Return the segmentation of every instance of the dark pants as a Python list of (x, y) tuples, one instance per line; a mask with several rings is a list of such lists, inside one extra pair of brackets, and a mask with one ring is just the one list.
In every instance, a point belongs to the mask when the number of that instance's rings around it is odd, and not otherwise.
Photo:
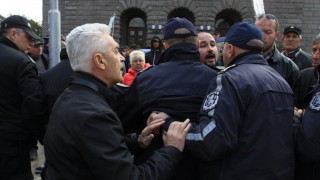
[(28, 141), (16, 141), (0, 139), (0, 179), (11, 180), (33, 180), (33, 176), (31, 170), (30, 155), (29, 151), (30, 147)]

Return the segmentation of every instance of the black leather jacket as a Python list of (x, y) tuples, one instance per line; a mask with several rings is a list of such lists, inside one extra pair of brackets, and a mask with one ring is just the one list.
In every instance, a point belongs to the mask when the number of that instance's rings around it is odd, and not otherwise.
[(0, 138), (8, 140), (13, 140), (24, 141), (30, 138), (37, 138), (42, 143), (45, 129), (44, 125), (48, 117), (45, 106), (43, 91), (39, 81), (36, 64), (32, 62), (26, 54), (18, 50), (16, 45), (8, 39), (4, 37), (0, 37), (0, 60), (2, 65), (0, 67), (0, 76), (1, 80), (0, 87)]
[(135, 166), (131, 155), (125, 142), (123, 130), (120, 120), (111, 108), (116, 100), (116, 96), (113, 91), (108, 88), (106, 84), (97, 78), (90, 74), (77, 72), (75, 80), (72, 83), (62, 94), (54, 105), (51, 115), (45, 139), (45, 151), (47, 163), (47, 175), (49, 180), (104, 180), (108, 179), (117, 180), (135, 180), (142, 179), (146, 180), (153, 179), (166, 179), (177, 164), (181, 157), (181, 152), (176, 148), (171, 146), (162, 148), (153, 154), (150, 158), (148, 162), (140, 166)]
[(294, 88), (297, 80), (298, 80), (299, 76), (299, 70), (296, 64), (290, 59), (282, 54), (275, 48), (274, 53), (274, 54), (271, 58), (267, 59), (268, 64), (280, 74), (288, 83), (292, 89)]

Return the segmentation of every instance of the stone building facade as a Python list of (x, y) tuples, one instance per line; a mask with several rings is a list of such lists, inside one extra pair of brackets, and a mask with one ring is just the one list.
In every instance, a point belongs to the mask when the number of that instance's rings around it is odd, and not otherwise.
[[(216, 29), (220, 32), (222, 36), (226, 34), (230, 26), (236, 22), (243, 21), (254, 21), (254, 12), (252, 0), (146, 0), (59, 0), (59, 8), (61, 15), (61, 33), (66, 35), (74, 28), (79, 25), (86, 23), (103, 23), (108, 24), (111, 16), (115, 15), (113, 34), (114, 38), (121, 46), (134, 43), (139, 45), (141, 49), (149, 46), (150, 39), (154, 36), (163, 37), (162, 33), (165, 22), (172, 17), (184, 17), (192, 21), (198, 31), (205, 31), (212, 32)], [(283, 29), (287, 26), (292, 25), (299, 26), (302, 30), (303, 35), (302, 47), (306, 52), (311, 52), (312, 42), (314, 38), (320, 31), (320, 0), (269, 0), (264, 2), (265, 12), (270, 13), (275, 15), (279, 21), (280, 25), (279, 30), (282, 36)], [(48, 34), (48, 13), (50, 9), (50, 1), (43, 0), (43, 28), (44, 34)], [(279, 50), (282, 48), (280, 36), (278, 43)]]

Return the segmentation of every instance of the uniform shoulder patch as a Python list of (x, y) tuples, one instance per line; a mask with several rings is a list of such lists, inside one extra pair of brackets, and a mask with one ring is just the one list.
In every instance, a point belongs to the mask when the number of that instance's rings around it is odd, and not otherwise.
[(210, 92), (212, 93), (208, 94), (203, 105), (202, 109), (207, 112), (208, 111), (209, 111), (215, 108), (216, 105), (218, 101), (219, 97), (219, 91), (213, 91), (215, 92)]
[(320, 111), (320, 92), (317, 92), (313, 97), (310, 103), (310, 109), (317, 110), (315, 111)]

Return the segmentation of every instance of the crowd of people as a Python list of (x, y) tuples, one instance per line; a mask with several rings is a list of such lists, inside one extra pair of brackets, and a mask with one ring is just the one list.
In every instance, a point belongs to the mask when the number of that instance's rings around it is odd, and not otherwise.
[[(276, 43), (280, 35), (278, 19), (273, 14), (264, 14), (256, 17), (254, 22), (238, 22), (231, 26), (225, 37), (219, 37), (221, 33), (198, 32), (192, 23), (187, 19), (178, 17), (169, 19), (164, 26), (163, 39), (155, 36), (150, 40), (150, 51), (145, 53), (132, 44), (123, 47), (121, 53), (119, 45), (110, 34), (110, 29), (107, 25), (96, 23), (80, 25), (72, 30), (66, 37), (61, 36), (64, 45), (60, 54), (60, 62), (49, 69), (50, 60), (42, 48), (49, 46), (49, 38), (45, 36), (44, 41), (33, 32), (27, 20), (15, 14), (1, 21), (0, 38), (0, 60), (4, 64), (0, 68), (1, 81), (0, 86), (0, 179), (19, 179), (29, 180), (33, 179), (30, 161), (36, 159), (37, 141), (44, 146), (46, 162), (38, 170), (43, 180), (78, 179), (88, 180), (99, 179), (131, 179), (196, 180), (255, 179), (316, 180), (320, 178), (320, 33), (314, 40), (311, 54), (306, 53), (301, 46), (302, 38), (302, 30), (294, 25), (284, 28), (282, 36), (283, 51), (277, 48)], [(217, 37), (223, 44), (223, 48), (217, 48)], [(217, 68), (223, 61), (224, 69)]]

